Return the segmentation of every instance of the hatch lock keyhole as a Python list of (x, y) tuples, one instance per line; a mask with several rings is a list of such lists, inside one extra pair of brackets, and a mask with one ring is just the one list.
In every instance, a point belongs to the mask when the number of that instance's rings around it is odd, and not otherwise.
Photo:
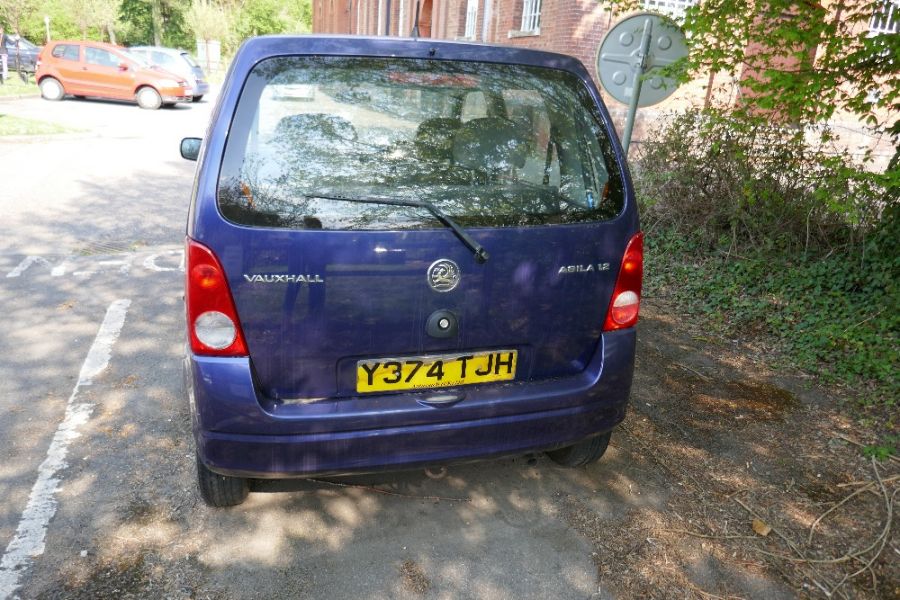
[(428, 318), (426, 324), (426, 331), (428, 335), (437, 338), (448, 338), (456, 336), (458, 332), (458, 321), (455, 315), (448, 310), (443, 309), (434, 312)]

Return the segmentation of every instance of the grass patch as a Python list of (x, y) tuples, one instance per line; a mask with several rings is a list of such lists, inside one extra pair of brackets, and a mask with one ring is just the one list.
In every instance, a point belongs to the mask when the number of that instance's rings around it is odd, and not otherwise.
[[(782, 363), (804, 369), (822, 382), (844, 384), (860, 401), (862, 412), (889, 433), (898, 426), (896, 404), (900, 398), (900, 168), (900, 153), (885, 172), (873, 171), (867, 157), (860, 159), (838, 144), (829, 128), (787, 128), (755, 118), (741, 118), (717, 111), (690, 111), (670, 116), (642, 146), (633, 170), (646, 236), (648, 293), (664, 296), (685, 313), (696, 316), (711, 332), (757, 342)], [(895, 445), (886, 439), (877, 455), (892, 451)]]
[[(864, 405), (875, 405), (892, 411), (900, 395), (900, 353), (900, 266), (896, 238), (900, 234), (894, 214), (885, 214), (886, 221), (867, 244), (867, 255), (843, 251), (808, 259), (763, 248), (747, 250), (740, 256), (728, 255), (725, 249), (713, 253), (702, 247), (702, 241), (672, 230), (657, 231), (647, 237), (645, 280), (648, 295), (664, 296), (683, 311), (696, 316), (714, 332), (728, 337), (762, 340), (778, 355), (780, 362), (801, 368), (825, 383), (842, 383), (854, 391)], [(885, 423), (889, 430), (898, 424)]]
[(54, 123), (37, 120), (18, 117), (0, 113), (0, 137), (7, 136), (36, 135), (42, 135), (72, 132), (77, 130)]
[(10, 70), (9, 77), (3, 85), (0, 85), (0, 97), (32, 95), (39, 95), (39, 89), (32, 76), (29, 75), (29, 79), (27, 83), (22, 81), (14, 70)]
[(845, 383), (870, 397), (876, 396), (892, 405), (900, 395), (898, 387), (898, 349), (900, 345), (900, 292), (895, 261), (860, 263), (859, 258), (836, 253), (829, 257), (806, 260), (763, 251), (751, 252), (739, 257), (690, 252), (690, 241), (676, 234), (653, 235), (648, 239), (647, 292), (665, 294), (688, 312), (698, 314), (717, 332), (738, 337), (765, 337), (774, 341), (791, 363), (808, 371), (827, 382)]

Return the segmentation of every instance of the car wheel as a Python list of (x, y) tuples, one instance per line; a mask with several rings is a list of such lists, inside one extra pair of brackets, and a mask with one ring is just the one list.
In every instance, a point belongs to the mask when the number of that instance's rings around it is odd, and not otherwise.
[(548, 456), (555, 462), (560, 465), (566, 467), (579, 467), (587, 465), (597, 461), (603, 456), (608, 446), (611, 436), (611, 431), (588, 439), (570, 446), (547, 452)]
[(249, 493), (249, 483), (246, 478), (234, 477), (220, 475), (211, 471), (203, 464), (198, 455), (196, 459), (199, 489), (204, 502), (211, 507), (227, 507), (239, 505), (246, 499)]
[(203, 95), (199, 95), (197, 96), (193, 96), (192, 98), (192, 102), (196, 103), (201, 101), (203, 97)]
[(42, 97), (45, 99), (53, 101), (59, 101), (64, 97), (65, 93), (63, 86), (61, 85), (59, 81), (51, 77), (47, 77), (41, 81), (39, 85)]
[(136, 99), (139, 106), (143, 109), (154, 110), (159, 108), (162, 104), (162, 99), (159, 93), (154, 89), (150, 87), (141, 87), (136, 94)]

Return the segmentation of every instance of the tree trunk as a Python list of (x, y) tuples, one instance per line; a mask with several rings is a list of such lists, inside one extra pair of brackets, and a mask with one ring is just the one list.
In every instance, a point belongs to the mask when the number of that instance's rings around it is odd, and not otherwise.
[(150, 0), (151, 4), (151, 12), (152, 20), (154, 45), (158, 46), (162, 45), (161, 39), (163, 26), (162, 22), (161, 5), (161, 0)]
[(107, 25), (107, 29), (109, 37), (109, 42), (114, 45), (118, 44), (116, 43), (116, 37), (113, 24), (111, 23)]

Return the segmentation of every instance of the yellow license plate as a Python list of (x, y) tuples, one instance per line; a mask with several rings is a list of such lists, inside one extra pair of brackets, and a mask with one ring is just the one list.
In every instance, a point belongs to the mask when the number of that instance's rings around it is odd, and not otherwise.
[(357, 392), (375, 392), (435, 388), (511, 380), (515, 378), (517, 362), (517, 350), (495, 350), (488, 352), (477, 352), (462, 354), (436, 355), (411, 358), (387, 358), (372, 360), (362, 360), (357, 362)]

